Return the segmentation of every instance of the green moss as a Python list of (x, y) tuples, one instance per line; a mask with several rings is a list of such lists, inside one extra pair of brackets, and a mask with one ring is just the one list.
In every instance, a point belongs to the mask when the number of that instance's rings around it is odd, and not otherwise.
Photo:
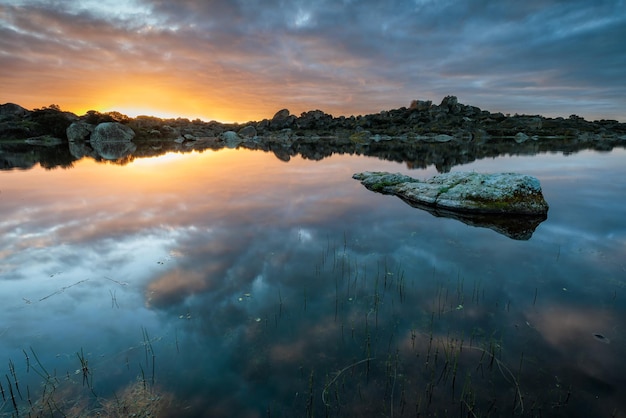
[(388, 187), (392, 187), (408, 181), (404, 178), (394, 178), (384, 177), (381, 180), (368, 186), (372, 191), (380, 192), (384, 192), (384, 189)]
[(386, 187), (394, 186), (398, 184), (398, 182), (385, 181), (381, 181), (381, 182), (376, 183), (371, 186), (371, 190), (379, 192), (383, 191)]
[(540, 195), (533, 194), (531, 195), (523, 195), (516, 193), (501, 199), (495, 200), (486, 199), (479, 196), (468, 196), (467, 199), (472, 201), (482, 208), (494, 212), (506, 212), (513, 208), (532, 207), (540, 202)]

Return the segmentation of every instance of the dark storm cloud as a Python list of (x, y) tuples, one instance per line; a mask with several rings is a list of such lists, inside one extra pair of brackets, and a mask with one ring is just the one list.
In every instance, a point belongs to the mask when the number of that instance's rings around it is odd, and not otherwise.
[[(505, 1), (469, 0), (315, 1), (190, 1), (143, 0), (123, 3), (116, 12), (110, 0), (97, 9), (88, 1), (73, 4), (26, 1), (17, 6), (0, 5), (0, 52), (5, 69), (0, 74), (4, 79), (23, 69), (36, 74), (28, 64), (68, 65), (77, 72), (100, 65), (113, 71), (124, 71), (121, 67), (156, 73), (174, 73), (180, 86), (211, 96), (215, 85), (244, 102), (285, 104), (302, 111), (317, 108), (337, 114), (367, 113), (408, 104), (414, 97), (437, 101), (447, 94), (457, 95), (462, 102), (495, 111), (567, 115), (571, 113), (624, 119), (625, 93), (621, 79), (626, 69), (626, 17), (624, 0), (584, 1)], [(94, 52), (105, 58), (104, 63), (94, 62)]]
[(252, 53), (264, 63), (273, 59), (282, 65), (272, 76), (300, 82), (320, 82), (320, 90), (325, 91), (347, 85), (357, 94), (363, 92), (375, 95), (370, 100), (387, 106), (401, 104), (415, 95), (441, 96), (454, 93), (471, 102), (479, 98), (479, 105), (533, 112), (533, 103), (544, 111), (569, 101), (606, 103), (605, 108), (613, 108), (613, 115), (623, 116), (624, 100), (614, 96), (626, 67), (626, 15), (623, 1), (551, 1), (497, 2), (482, 0), (465, 1), (347, 1), (287, 2), (278, 0), (261, 2), (225, 1), (202, 2), (186, 1), (175, 3), (159, 1), (149, 2), (154, 12), (171, 25), (183, 23), (196, 27), (198, 35), (210, 42), (212, 34), (219, 34), (220, 50), (231, 48), (238, 53)]

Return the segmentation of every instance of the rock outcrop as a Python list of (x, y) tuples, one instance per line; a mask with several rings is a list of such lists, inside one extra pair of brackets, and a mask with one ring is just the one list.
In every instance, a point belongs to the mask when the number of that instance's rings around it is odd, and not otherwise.
[(462, 172), (442, 174), (427, 180), (421, 181), (405, 175), (381, 172), (365, 172), (354, 174), (353, 178), (359, 180), (368, 189), (379, 193), (396, 195), (413, 207), (425, 210), (435, 216), (455, 219), (472, 226), (489, 228), (508, 237), (519, 240), (528, 240), (538, 225), (547, 218), (548, 205), (544, 199), (539, 181), (531, 176), (513, 173), (483, 174), (472, 172)]
[(484, 174), (473, 172), (457, 172), (442, 174), (426, 180), (421, 181), (405, 175), (380, 172), (364, 172), (355, 174), (353, 178), (360, 180), (362, 184), (370, 190), (386, 194), (393, 194), (409, 202), (453, 211), (489, 214), (540, 215), (546, 215), (549, 207), (543, 196), (539, 181), (531, 176), (513, 173)]

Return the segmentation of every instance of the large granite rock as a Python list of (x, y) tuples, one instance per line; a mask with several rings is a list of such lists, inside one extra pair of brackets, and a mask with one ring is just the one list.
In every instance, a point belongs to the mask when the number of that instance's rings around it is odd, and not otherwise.
[(246, 125), (238, 131), (238, 135), (243, 138), (245, 139), (249, 139), (253, 138), (257, 136), (257, 132), (256, 128), (252, 125)]
[(544, 199), (539, 181), (531, 176), (513, 173), (484, 174), (473, 172), (457, 172), (442, 174), (426, 180), (421, 181), (405, 175), (380, 172), (364, 172), (355, 174), (353, 178), (360, 180), (363, 185), (369, 189), (380, 193), (396, 195), (409, 202), (455, 211), (489, 214), (546, 215), (548, 210), (548, 205)]
[(93, 144), (99, 142), (129, 142), (135, 137), (135, 132), (129, 127), (117, 122), (105, 122), (97, 125), (91, 134), (90, 141)]
[(90, 143), (95, 153), (105, 160), (119, 160), (130, 155), (137, 150), (137, 146), (132, 141), (136, 133), (129, 127), (123, 124), (116, 122), (104, 122), (97, 125), (90, 136)]
[(270, 122), (270, 127), (277, 130), (286, 128), (292, 125), (296, 119), (295, 115), (291, 115), (288, 109), (281, 109), (275, 114)]
[(243, 138), (233, 131), (225, 131), (219, 135), (219, 139), (223, 141), (227, 148), (234, 149), (238, 146), (243, 142)]
[(16, 104), (12, 103), (6, 103), (4, 104), (0, 104), (0, 119), (5, 117), (9, 118), (16, 117), (24, 117), (28, 115), (30, 111)]
[(93, 125), (82, 121), (73, 122), (66, 130), (66, 134), (69, 142), (73, 142), (82, 141), (88, 140), (94, 129)]

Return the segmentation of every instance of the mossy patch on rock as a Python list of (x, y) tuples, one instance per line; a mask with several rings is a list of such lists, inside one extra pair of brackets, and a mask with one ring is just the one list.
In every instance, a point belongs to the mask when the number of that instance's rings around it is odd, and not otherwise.
[(396, 173), (374, 172), (365, 172), (361, 173), (353, 174), (353, 178), (360, 180), (364, 186), (373, 191), (383, 193), (394, 194), (394, 187), (407, 182), (413, 180), (411, 177)]

